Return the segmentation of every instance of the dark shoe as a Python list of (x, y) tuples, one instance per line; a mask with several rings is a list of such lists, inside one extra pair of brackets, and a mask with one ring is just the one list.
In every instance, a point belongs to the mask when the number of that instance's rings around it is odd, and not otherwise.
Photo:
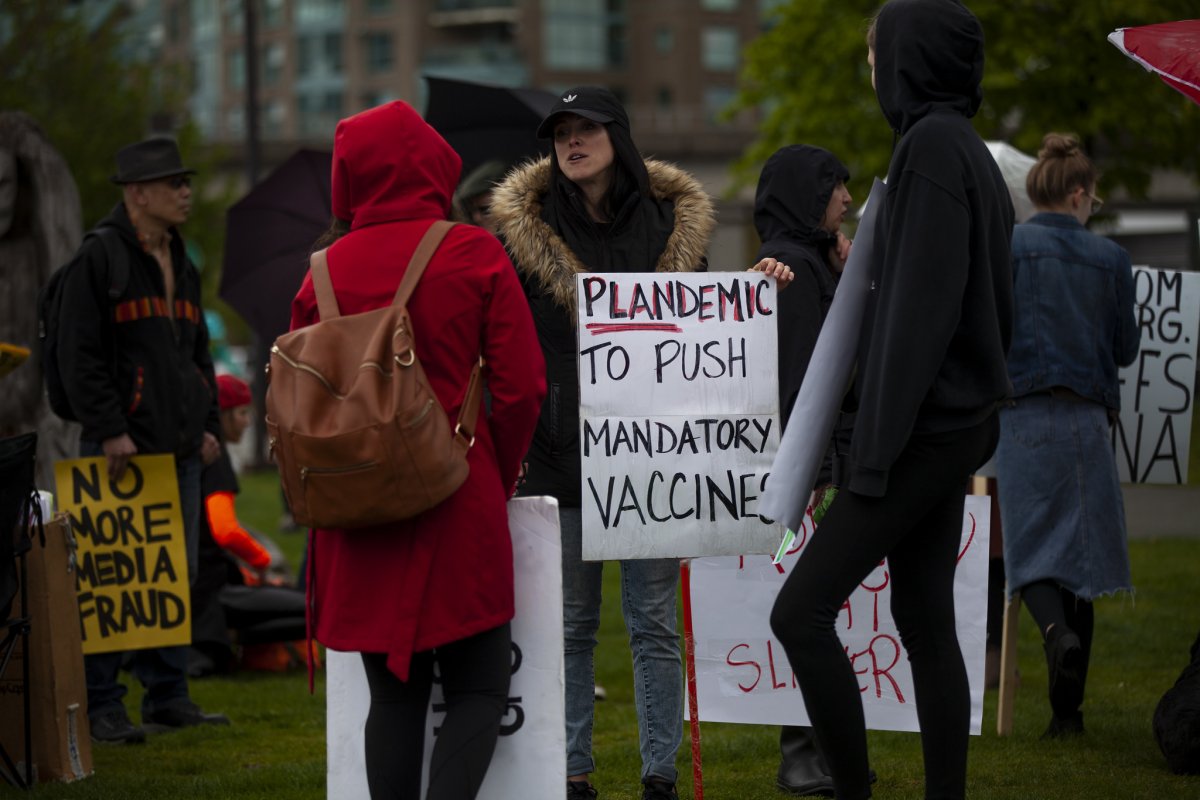
[(654, 777), (645, 779), (642, 800), (679, 800), (674, 784), (665, 781)]
[(1084, 678), (1084, 653), (1078, 636), (1068, 628), (1052, 628), (1044, 644), (1048, 668), (1049, 700), (1055, 716), (1067, 719), (1077, 712), (1083, 700)]
[(581, 781), (568, 780), (567, 785), (566, 794), (567, 800), (593, 800), (598, 797), (598, 791), (585, 780)]
[(777, 787), (788, 794), (801, 797), (834, 797), (834, 785), (825, 760), (819, 750), (811, 727), (799, 726), (782, 726), (780, 736), (781, 761), (777, 774)]
[(156, 709), (148, 714), (144, 714), (143, 722), (148, 725), (152, 724), (158, 726), (175, 729), (206, 724), (225, 725), (231, 724), (229, 718), (222, 714), (211, 714), (203, 712), (199, 707), (190, 701), (184, 700)]
[(117, 744), (122, 743), (144, 743), (146, 736), (145, 731), (140, 727), (133, 725), (123, 708), (119, 708), (108, 712), (90, 720), (91, 739), (96, 742)]
[(1077, 711), (1064, 717), (1053, 716), (1049, 725), (1041, 738), (1046, 739), (1069, 738), (1085, 734), (1082, 712)]

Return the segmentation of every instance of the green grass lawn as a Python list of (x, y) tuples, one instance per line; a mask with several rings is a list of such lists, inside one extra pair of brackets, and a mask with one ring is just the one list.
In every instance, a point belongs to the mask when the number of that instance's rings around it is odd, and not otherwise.
[[(1017, 694), (1015, 734), (1004, 739), (995, 734), (996, 691), (986, 693), (983, 736), (971, 738), (968, 796), (974, 800), (1109, 800), (1200, 797), (1200, 777), (1186, 778), (1170, 775), (1153, 739), (1150, 719), (1159, 697), (1175, 681), (1200, 624), (1200, 539), (1132, 542), (1131, 547), (1137, 595), (1097, 602), (1096, 642), (1084, 711), (1088, 735), (1077, 740), (1044, 742), (1038, 739), (1048, 720), (1045, 665), (1034, 627), (1027, 616), (1022, 620), (1020, 650), (1021, 684)], [(153, 736), (144, 746), (94, 747), (95, 776), (72, 785), (40, 785), (33, 796), (43, 798), (129, 799), (321, 798), (325, 796), (324, 684), (319, 672), (315, 695), (309, 696), (304, 673), (247, 674), (193, 681), (192, 696), (206, 709), (228, 712), (234, 725)], [(595, 748), (598, 770), (592, 777), (605, 800), (640, 798), (639, 766), (629, 650), (619, 611), (617, 569), (609, 568), (605, 577), (605, 602), (596, 674), (609, 696), (597, 706)], [(777, 761), (777, 727), (705, 723), (702, 728), (705, 797), (721, 800), (783, 800), (773, 783)], [(916, 734), (870, 732), (871, 764), (880, 777), (874, 795), (891, 800), (916, 800), (923, 797), (920, 741)], [(245, 521), (262, 530), (275, 532), (280, 513), (275, 473), (245, 475), (239, 509)], [(686, 737), (678, 759), (681, 798), (692, 798), (690, 745)], [(294, 566), (298, 566), (304, 536), (280, 533), (274, 537)], [(141, 689), (137, 687), (127, 699), (134, 720)], [(14, 790), (0, 789), (0, 796), (21, 796)], [(487, 800), (538, 800), (525, 798), (483, 798)]]

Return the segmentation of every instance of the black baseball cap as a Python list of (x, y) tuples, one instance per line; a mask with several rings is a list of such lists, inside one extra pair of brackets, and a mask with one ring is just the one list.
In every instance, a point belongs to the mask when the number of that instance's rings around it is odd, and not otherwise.
[(537, 128), (536, 135), (539, 139), (552, 138), (556, 117), (566, 113), (571, 113), (602, 124), (615, 123), (629, 130), (629, 121), (625, 109), (615, 95), (607, 89), (594, 86), (579, 86), (564, 92), (558, 99)]

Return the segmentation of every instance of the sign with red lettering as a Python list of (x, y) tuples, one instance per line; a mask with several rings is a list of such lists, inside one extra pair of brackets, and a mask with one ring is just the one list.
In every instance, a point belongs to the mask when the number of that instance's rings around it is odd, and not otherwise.
[(577, 275), (583, 516), (583, 557), (588, 560), (700, 556), (772, 552), (782, 534), (778, 525), (758, 515), (758, 501), (779, 442), (775, 281), (756, 272), (583, 274)]
[(1133, 271), (1135, 310), (1141, 337), (1139, 354), (1132, 365), (1120, 369), (1118, 374), (1121, 386), (1121, 414), (1112, 431), (1113, 446), (1121, 482), (1180, 484), (1187, 483), (1190, 440), (1197, 368), (1197, 341), (1200, 330), (1200, 273), (1135, 267)]
[[(698, 705), (700, 721), (801, 725), (810, 724), (801, 694), (781, 644), (774, 638), (768, 621), (775, 597), (814, 529), (810, 514), (806, 516), (793, 546), (778, 566), (767, 556), (755, 556), (695, 559), (689, 564)], [(837, 620), (838, 634), (857, 675), (868, 729), (918, 731), (911, 669), (890, 611), (890, 578), (886, 560), (863, 581), (841, 610)], [(958, 636), (971, 686), (971, 732), (979, 734), (982, 722), (990, 512), (989, 497), (967, 495), (958, 567), (955, 576), (955, 606)]]
[(55, 473), (59, 508), (70, 513), (72, 531), (79, 546), (76, 575), (84, 654), (88, 654), (190, 644), (190, 597), (185, 540), (174, 459), (170, 454), (132, 457), (120, 481), (109, 481), (105, 458), (99, 457), (56, 462)]

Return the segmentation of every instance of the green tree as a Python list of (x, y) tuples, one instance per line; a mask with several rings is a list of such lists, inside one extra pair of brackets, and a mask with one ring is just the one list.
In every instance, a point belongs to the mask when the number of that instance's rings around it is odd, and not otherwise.
[(199, 170), (194, 182), (192, 214), (184, 230), (193, 257), (202, 270), (206, 305), (213, 307), (224, 239), (224, 211), (231, 199), (231, 187), (216, 177), (215, 163), (221, 154), (202, 146), (198, 130), (185, 120), (182, 76), (133, 57), (125, 21), (127, 8), (118, 2), (102, 18), (88, 18), (80, 4), (57, 0), (5, 0), (0, 15), (0, 109), (17, 109), (32, 116), (66, 160), (79, 188), (85, 226), (93, 226), (106, 216), (120, 197), (119, 189), (109, 180), (115, 169), (114, 156), (120, 147), (168, 127), (179, 141), (185, 163)]
[[(983, 0), (967, 3), (981, 21), (986, 39), (984, 102), (973, 123), (983, 138), (1004, 140), (1034, 155), (1046, 131), (1076, 132), (1103, 172), (1102, 187), (1106, 193), (1122, 188), (1137, 198), (1145, 195), (1154, 169), (1177, 169), (1200, 180), (1200, 109), (1123, 55), (1105, 39), (1115, 29), (1195, 17), (1195, 0)], [(856, 179), (885, 175), (893, 138), (872, 91), (866, 61), (865, 28), (880, 4), (874, 0), (794, 0), (773, 10), (771, 28), (746, 47), (739, 94), (730, 111), (761, 107), (764, 113), (758, 137), (734, 167), (741, 182), (755, 181), (761, 163), (780, 146), (801, 141), (824, 146), (842, 157)]]

